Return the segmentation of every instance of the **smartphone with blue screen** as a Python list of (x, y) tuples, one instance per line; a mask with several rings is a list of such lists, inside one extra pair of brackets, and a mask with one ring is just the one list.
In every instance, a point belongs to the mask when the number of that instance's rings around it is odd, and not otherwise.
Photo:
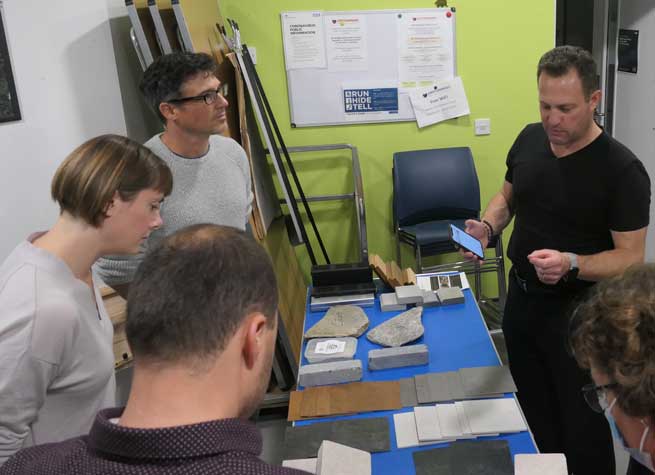
[(453, 225), (450, 224), (449, 234), (451, 241), (461, 248), (471, 252), (481, 259), (484, 259), (483, 247), (481, 243), (478, 239)]

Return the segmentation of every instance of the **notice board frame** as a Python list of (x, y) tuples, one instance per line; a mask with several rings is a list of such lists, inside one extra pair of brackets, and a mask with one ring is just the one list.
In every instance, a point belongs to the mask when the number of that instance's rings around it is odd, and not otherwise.
[[(454, 7), (438, 8), (333, 11), (320, 11), (323, 17), (335, 15), (367, 15), (367, 42), (369, 50), (369, 71), (349, 71), (331, 72), (326, 68), (286, 69), (288, 95), (291, 124), (291, 128), (302, 127), (415, 121), (415, 116), (407, 93), (398, 94), (399, 108), (397, 117), (373, 118), (363, 116), (346, 118), (342, 110), (342, 84), (346, 82), (369, 81), (373, 82), (380, 81), (398, 80), (398, 37), (394, 22), (398, 15), (413, 15), (439, 12), (445, 14), (449, 13), (452, 23), (451, 53), (453, 60), (453, 77), (457, 75), (456, 20), (456, 11)], [(283, 29), (283, 15), (300, 11), (281, 11), (280, 18), (281, 28)]]

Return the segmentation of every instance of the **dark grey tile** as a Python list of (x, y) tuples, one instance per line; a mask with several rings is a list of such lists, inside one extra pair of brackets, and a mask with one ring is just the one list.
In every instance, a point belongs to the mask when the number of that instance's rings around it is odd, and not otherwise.
[(518, 391), (517, 390), (508, 366), (488, 366), (484, 367), (463, 368), (459, 370), (459, 373), (465, 393), (470, 397), (480, 396)]
[(390, 450), (390, 424), (388, 417), (367, 418), (315, 423), (305, 426), (286, 428), (284, 460), (316, 457), (322, 441), (328, 440), (373, 453), (386, 451)]
[(451, 471), (450, 464), (449, 446), (444, 448), (432, 449), (421, 451), (417, 451), (412, 454), (415, 468), (416, 475), (456, 475)]

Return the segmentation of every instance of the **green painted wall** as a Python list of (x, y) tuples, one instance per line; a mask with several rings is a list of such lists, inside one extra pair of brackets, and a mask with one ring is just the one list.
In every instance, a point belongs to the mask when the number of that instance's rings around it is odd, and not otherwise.
[[(289, 146), (334, 143), (351, 143), (359, 149), (365, 192), (369, 250), (387, 259), (394, 257), (391, 209), (391, 160), (394, 151), (455, 146), (471, 146), (480, 180), (483, 207), (500, 188), (504, 175), (506, 154), (515, 137), (525, 124), (539, 120), (535, 74), (538, 57), (554, 45), (554, 0), (507, 0), (500, 2), (485, 0), (450, 1), (449, 5), (457, 8), (457, 57), (458, 73), (463, 79), (472, 115), (418, 130), (416, 123), (369, 124), (290, 129), (290, 122), (279, 12), (293, 10), (338, 10), (412, 8), (428, 8), (434, 5), (433, 1), (407, 0), (400, 1), (380, 0), (317, 0), (310, 2), (295, 0), (219, 0), (222, 16), (238, 20), (242, 35), (242, 41), (257, 48), (257, 68), (286, 142)], [(306, 194), (344, 193), (352, 189), (347, 154), (325, 154), (294, 157)], [(313, 210), (333, 261), (342, 262), (356, 258), (355, 233), (352, 204), (314, 204)], [(491, 118), (492, 135), (479, 137), (474, 136), (473, 119), (484, 117)], [(305, 273), (309, 266), (305, 251), (299, 251), (301, 263)], [(413, 264), (412, 258), (404, 258), (404, 265)]]

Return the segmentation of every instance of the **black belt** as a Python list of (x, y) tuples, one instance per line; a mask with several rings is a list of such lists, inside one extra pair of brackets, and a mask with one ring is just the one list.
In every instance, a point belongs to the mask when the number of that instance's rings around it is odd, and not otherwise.
[(522, 291), (527, 294), (538, 295), (565, 295), (569, 292), (555, 286), (550, 286), (543, 284), (529, 281), (521, 277), (514, 266), (510, 271), (510, 275)]

